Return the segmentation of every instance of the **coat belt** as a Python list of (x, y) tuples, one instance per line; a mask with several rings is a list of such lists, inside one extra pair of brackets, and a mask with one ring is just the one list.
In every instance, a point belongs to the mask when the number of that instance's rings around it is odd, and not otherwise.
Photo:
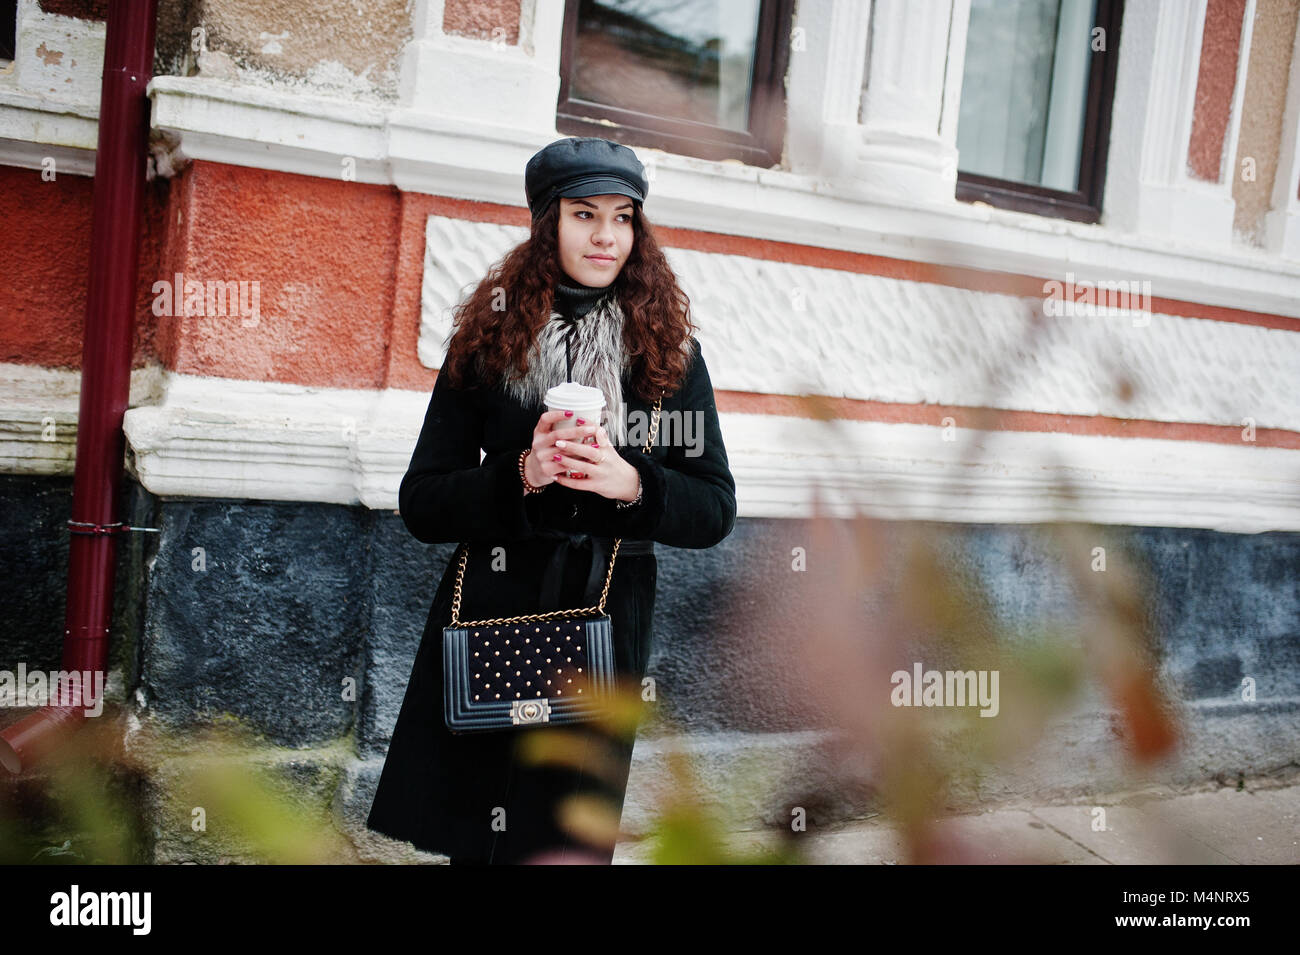
[[(540, 612), (562, 609), (560, 605), (560, 593), (564, 569), (569, 557), (575, 553), (586, 552), (588, 562), (588, 571), (582, 607), (596, 606), (599, 600), (613, 547), (614, 538), (577, 534), (558, 535), (553, 553), (543, 572), (540, 593)], [(618, 551), (619, 556), (655, 555), (654, 541), (622, 539)]]

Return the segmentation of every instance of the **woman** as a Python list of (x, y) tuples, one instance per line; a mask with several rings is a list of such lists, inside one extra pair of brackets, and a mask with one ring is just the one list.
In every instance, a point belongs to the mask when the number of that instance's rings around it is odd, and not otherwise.
[[(640, 210), (649, 185), (633, 150), (599, 138), (569, 138), (552, 143), (529, 160), (524, 180), (533, 223), (530, 237), (505, 256), (461, 306), (399, 497), (401, 516), (413, 536), (426, 543), (467, 543), (460, 619), (479, 619), (593, 606), (599, 601), (614, 538), (621, 539), (604, 609), (611, 616), (617, 676), (639, 694), (651, 650), (657, 567), (653, 542), (684, 548), (709, 548), (728, 536), (735, 523), (736, 501), (710, 380), (683, 295)], [(452, 735), (443, 722), (442, 630), (450, 621), (456, 566), (449, 562), (433, 601), (370, 813), (367, 827), (464, 863), (612, 860), (636, 729), (618, 733), (593, 722)], [(546, 390), (568, 379), (603, 390), (609, 426), (543, 409)], [(644, 453), (651, 410), (662, 395), (658, 440)], [(547, 759), (537, 756), (542, 739), (552, 742)]]

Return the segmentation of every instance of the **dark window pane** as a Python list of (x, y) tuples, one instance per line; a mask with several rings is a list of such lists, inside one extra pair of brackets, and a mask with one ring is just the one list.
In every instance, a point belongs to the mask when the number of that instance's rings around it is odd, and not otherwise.
[(577, 35), (569, 95), (572, 99), (741, 131), (747, 130), (760, 0), (583, 0), (579, 8)]
[(0, 59), (13, 60), (15, 55), (16, 33), (16, 10), (17, 0), (0, 0)]
[(1090, 34), (1094, 23), (1096, 0), (972, 0), (967, 42), (957, 140), (960, 170), (966, 172), (1067, 191), (1078, 190), (1091, 57)]

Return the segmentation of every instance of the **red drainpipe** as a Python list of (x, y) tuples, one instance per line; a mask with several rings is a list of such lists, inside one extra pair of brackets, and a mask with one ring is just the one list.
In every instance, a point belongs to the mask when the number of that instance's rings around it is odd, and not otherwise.
[[(133, 344), (139, 244), (148, 147), (149, 103), (145, 93), (153, 68), (157, 0), (111, 0), (108, 12), (94, 180), (91, 244), (74, 480), (62, 670), (106, 674), (109, 630), (113, 602), (118, 534), (126, 530), (118, 521), (118, 500), (124, 460), (123, 417), (128, 405)], [(12, 772), (19, 772), (86, 719), (84, 711), (91, 702), (76, 694), (44, 707), (0, 732), (0, 762)]]

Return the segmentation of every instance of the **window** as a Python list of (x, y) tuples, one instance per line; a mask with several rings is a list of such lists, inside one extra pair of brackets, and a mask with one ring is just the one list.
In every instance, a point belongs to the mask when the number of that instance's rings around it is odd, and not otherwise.
[(1086, 222), (1099, 221), (1123, 0), (971, 0), (957, 137), (959, 156), (957, 199)]
[(556, 129), (565, 135), (598, 136), (631, 145), (644, 145), (712, 160), (731, 158), (766, 168), (778, 164), (782, 153), (785, 107), (784, 84), (794, 0), (568, 0), (565, 17)]
[(11, 60), (15, 59), (16, 41), (16, 12), (17, 0), (0, 0), (0, 60)]

